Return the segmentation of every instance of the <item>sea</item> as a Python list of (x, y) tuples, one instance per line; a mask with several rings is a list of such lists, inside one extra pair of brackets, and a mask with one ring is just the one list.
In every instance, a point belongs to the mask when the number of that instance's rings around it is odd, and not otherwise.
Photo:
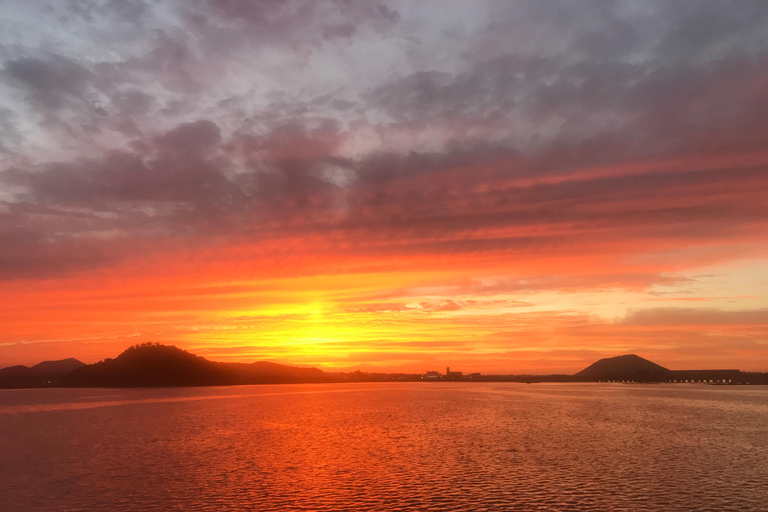
[(145, 389), (54, 389), (0, 390), (0, 510), (4, 512), (57, 511), (556, 511), (768, 511), (768, 387), (690, 384), (416, 383), (327, 384)]

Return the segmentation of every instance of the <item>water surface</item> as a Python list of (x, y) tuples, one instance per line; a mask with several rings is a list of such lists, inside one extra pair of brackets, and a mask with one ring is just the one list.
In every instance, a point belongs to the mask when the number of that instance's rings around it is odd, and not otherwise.
[(350, 510), (619, 510), (766, 511), (768, 499), (768, 388), (672, 385), (463, 383), (372, 383), (165, 389), (76, 389), (0, 390), (0, 511), (165, 510)]

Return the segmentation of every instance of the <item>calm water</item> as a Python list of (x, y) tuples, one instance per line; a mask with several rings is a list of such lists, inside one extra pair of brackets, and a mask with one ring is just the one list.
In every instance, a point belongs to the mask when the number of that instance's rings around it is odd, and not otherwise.
[(0, 511), (151, 510), (385, 510), (629, 510), (768, 511), (768, 389), (761, 387), (721, 387), (686, 385), (506, 384), (413, 383), (392, 384), (309, 385), (137, 390), (0, 390)]

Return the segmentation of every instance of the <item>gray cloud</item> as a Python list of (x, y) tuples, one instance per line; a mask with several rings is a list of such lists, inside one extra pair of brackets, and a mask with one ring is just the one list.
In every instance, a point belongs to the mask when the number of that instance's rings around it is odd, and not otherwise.
[[(388, 2), (191, 2), (165, 4), (112, 2), (64, 2), (45, 11), (37, 4), (25, 5), (28, 26), (3, 26), (0, 144), (0, 185), (14, 192), (0, 197), (0, 208), (15, 212), (0, 221), (10, 245), (0, 250), (7, 269), (39, 254), (78, 253), (67, 244), (91, 247), (78, 265), (131, 253), (124, 240), (169, 236), (192, 240), (217, 235), (260, 239), (318, 235), (354, 254), (587, 252), (596, 242), (676, 240), (683, 245), (711, 238), (723, 241), (752, 236), (768, 213), (755, 191), (765, 186), (765, 161), (689, 167), (664, 173), (623, 167), (744, 155), (768, 147), (768, 52), (768, 5), (764, 2), (528, 2), (473, 4), (479, 14), (467, 20), (444, 9), (440, 2), (406, 6)], [(38, 28), (38, 17), (54, 26), (57, 46)], [(588, 174), (597, 168), (616, 168), (615, 172)]]
[(11, 84), (21, 88), (26, 94), (26, 98), (35, 106), (46, 109), (56, 110), (61, 108), (71, 101), (83, 101), (88, 88), (90, 75), (89, 69), (71, 60), (54, 55), (47, 60), (43, 60), (36, 58), (23, 58), (6, 62), (3, 68), (3, 76), (7, 78)]

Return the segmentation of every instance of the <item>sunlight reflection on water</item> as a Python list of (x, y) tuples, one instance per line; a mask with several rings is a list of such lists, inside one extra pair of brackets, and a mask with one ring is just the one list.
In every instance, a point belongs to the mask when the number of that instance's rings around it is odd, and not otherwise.
[(765, 388), (670, 385), (561, 385), (417, 383), (401, 384), (310, 385), (128, 390), (8, 390), (0, 392), (0, 506), (3, 511), (157, 510), (764, 510), (768, 487), (768, 392)]

